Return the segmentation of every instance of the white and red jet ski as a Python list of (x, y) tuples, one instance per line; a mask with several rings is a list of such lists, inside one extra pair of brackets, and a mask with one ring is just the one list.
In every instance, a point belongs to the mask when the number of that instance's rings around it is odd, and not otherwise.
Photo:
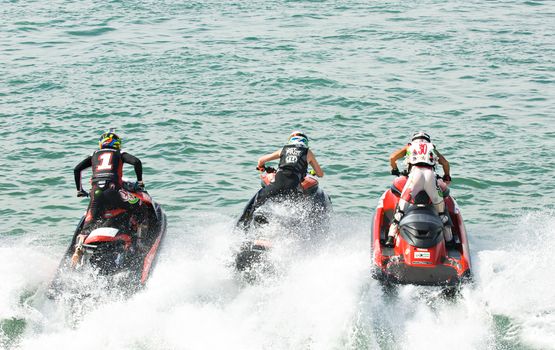
[(395, 210), (403, 189), (407, 180), (407, 176), (400, 176), (395, 179), (391, 187), (382, 195), (375, 213), (372, 227), (373, 277), (382, 281), (403, 284), (457, 286), (471, 277), (471, 264), (467, 234), (459, 208), (454, 198), (450, 196), (448, 187), (440, 180), (440, 186), (443, 191), (446, 208), (452, 222), (453, 240), (447, 245), (445, 241), (442, 230), (443, 224), (425, 192), (418, 193), (405, 211), (405, 214), (399, 224), (399, 233), (396, 238), (394, 247), (390, 248), (384, 245)]

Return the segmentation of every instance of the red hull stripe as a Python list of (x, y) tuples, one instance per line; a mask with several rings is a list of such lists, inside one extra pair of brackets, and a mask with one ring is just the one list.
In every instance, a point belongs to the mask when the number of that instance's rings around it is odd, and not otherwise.
[(138, 198), (144, 203), (152, 205), (152, 198), (147, 193), (143, 192), (132, 192), (134, 196)]
[(105, 211), (102, 215), (104, 218), (108, 218), (117, 216), (126, 212), (126, 210), (121, 208), (118, 209), (110, 210)]
[(149, 276), (150, 270), (159, 245), (161, 240), (162, 234), (160, 234), (146, 256), (144, 261), (141, 282), (143, 284), (145, 283)]

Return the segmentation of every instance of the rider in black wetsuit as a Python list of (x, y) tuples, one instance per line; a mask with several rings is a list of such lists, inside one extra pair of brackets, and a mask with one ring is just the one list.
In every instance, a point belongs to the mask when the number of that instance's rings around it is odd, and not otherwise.
[(262, 171), (266, 162), (277, 159), (280, 159), (274, 182), (261, 189), (258, 193), (252, 208), (240, 221), (248, 220), (250, 215), (259, 207), (270, 198), (280, 195), (283, 196), (291, 196), (298, 193), (300, 185), (307, 173), (309, 163), (314, 170), (316, 175), (320, 177), (325, 176), (312, 151), (308, 148), (308, 137), (300, 131), (295, 131), (290, 135), (288, 144), (281, 149), (269, 154), (262, 156), (258, 161), (258, 169)]
[[(77, 189), (77, 196), (82, 197), (87, 195), (82, 186), (81, 181), (81, 171), (92, 166), (93, 175), (91, 179), (92, 187), (90, 194), (91, 198), (85, 221), (84, 230), (90, 232), (96, 222), (101, 218), (109, 219), (118, 217), (125, 212), (128, 213), (137, 202), (140, 206), (140, 201), (122, 188), (123, 181), (122, 177), (123, 163), (133, 164), (139, 186), (143, 189), (144, 185), (142, 178), (142, 165), (140, 160), (128, 153), (120, 152), (121, 144), (121, 140), (114, 132), (107, 132), (102, 135), (99, 140), (99, 150), (96, 151), (77, 165), (74, 170), (75, 182)], [(129, 223), (128, 219), (125, 224)]]

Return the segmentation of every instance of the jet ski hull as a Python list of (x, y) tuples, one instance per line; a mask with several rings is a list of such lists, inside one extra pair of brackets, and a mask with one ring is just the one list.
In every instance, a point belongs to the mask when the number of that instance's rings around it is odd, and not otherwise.
[[(372, 265), (372, 276), (376, 279), (390, 283), (399, 284), (431, 285), (444, 286), (457, 286), (471, 279), (471, 264), (467, 234), (460, 210), (454, 198), (448, 195), (444, 198), (445, 202), (452, 224), (453, 240), (451, 244), (446, 244), (443, 237), (443, 233), (439, 233), (439, 239), (429, 239), (424, 243), (416, 243), (418, 239), (412, 240), (405, 234), (398, 234), (395, 242), (395, 246), (390, 248), (384, 245), (399, 197), (405, 182), (407, 178), (398, 178), (395, 184), (383, 194), (375, 213), (372, 228), (372, 248), (373, 252)], [(429, 210), (429, 205), (415, 205), (415, 210)], [(442, 189), (447, 190), (446, 185)]]
[[(294, 231), (303, 231), (293, 234), (299, 239), (310, 239), (326, 230), (329, 223), (329, 218), (332, 206), (330, 197), (319, 187), (317, 179), (308, 175), (302, 183), (302, 190), (291, 204), (296, 205), (303, 201), (302, 209), (305, 215), (298, 217), (294, 215), (278, 218), (270, 213), (265, 213), (262, 209), (274, 201), (270, 200), (259, 209), (253, 210), (257, 195), (253, 196), (246, 206), (236, 225), (247, 236), (235, 258), (235, 266), (238, 271), (250, 270), (253, 266), (268, 265), (265, 257), (272, 248), (272, 238), (264, 236), (264, 227), (271, 223), (283, 228), (283, 232)], [(265, 173), (261, 175), (262, 181), (262, 187), (267, 186), (274, 178), (275, 173)], [(297, 230), (300, 226), (304, 229)]]
[[(55, 298), (67, 289), (71, 289), (71, 280), (70, 275), (88, 273), (92, 271), (96, 274), (108, 277), (118, 275), (118, 285), (124, 286), (127, 291), (135, 291), (143, 287), (146, 283), (156, 262), (166, 231), (167, 226), (166, 215), (160, 206), (145, 192), (139, 192), (133, 194), (149, 207), (148, 225), (141, 240), (141, 247), (137, 246), (133, 234), (124, 230), (99, 224), (96, 229), (86, 235), (82, 235), (86, 214), (82, 217), (73, 235), (71, 242), (62, 259), (49, 287), (47, 295), (51, 298)], [(76, 263), (75, 254), (80, 241), (81, 243), (82, 254)]]

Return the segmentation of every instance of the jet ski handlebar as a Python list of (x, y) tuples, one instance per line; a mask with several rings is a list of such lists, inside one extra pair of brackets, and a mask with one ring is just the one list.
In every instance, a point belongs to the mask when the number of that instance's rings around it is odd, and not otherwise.
[[(397, 177), (404, 176), (408, 177), (409, 173), (406, 169), (402, 171), (394, 174), (392, 170), (392, 175), (396, 176)], [(436, 175), (436, 179), (441, 179), (444, 181), (452, 181), (451, 176), (447, 175), (441, 176), (437, 174)]]
[(268, 167), (264, 166), (265, 167), (258, 167), (256, 168), (257, 170), (262, 172), (264, 171), (268, 173), (275, 173), (276, 171), (276, 169), (272, 167)]
[[(122, 184), (122, 188), (128, 191), (135, 192), (146, 192), (146, 191), (144, 187), (144, 183), (138, 182), (132, 182), (124, 181)], [(77, 192), (77, 197), (90, 197), (90, 192), (88, 192), (84, 190), (81, 190)]]
[(409, 173), (408, 170), (406, 170), (406, 169), (402, 171), (394, 174), (394, 173), (391, 174), (397, 177), (404, 176), (408, 176)]
[[(264, 171), (267, 173), (275, 173), (276, 171), (276, 169), (272, 167), (268, 167), (264, 166), (265, 167), (258, 167), (256, 168), (257, 170), (262, 172)], [(309, 176), (310, 175), (315, 176), (316, 174), (315, 170), (312, 169), (308, 171)]]

